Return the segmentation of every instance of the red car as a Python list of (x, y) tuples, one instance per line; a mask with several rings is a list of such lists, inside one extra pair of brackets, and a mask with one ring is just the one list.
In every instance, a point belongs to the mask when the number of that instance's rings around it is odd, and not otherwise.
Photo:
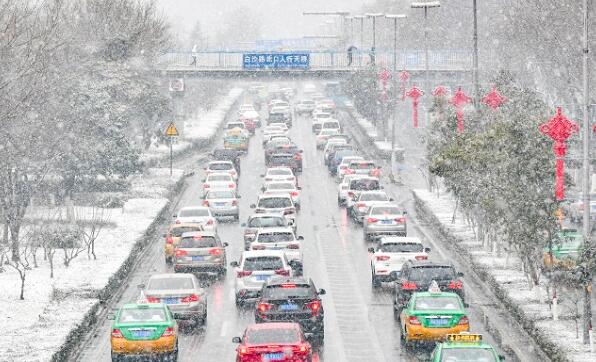
[(256, 127), (256, 123), (253, 119), (247, 118), (242, 118), (241, 121), (245, 124), (245, 128), (252, 134), (256, 133), (255, 132)]
[(232, 342), (240, 344), (236, 349), (237, 353), (236, 362), (288, 361), (293, 362), (312, 362), (312, 350), (311, 345), (307, 342), (299, 324), (295, 323), (283, 323), (265, 323), (249, 325), (246, 329), (243, 337), (234, 337)]

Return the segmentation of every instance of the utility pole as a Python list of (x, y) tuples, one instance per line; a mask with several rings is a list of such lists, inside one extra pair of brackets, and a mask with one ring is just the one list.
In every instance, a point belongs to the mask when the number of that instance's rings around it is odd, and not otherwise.
[(477, 0), (473, 0), (473, 74), (474, 92), (473, 99), (475, 108), (477, 108), (480, 100), (479, 87), (479, 78), (478, 47), (478, 34), (477, 11)]
[(370, 53), (371, 55), (371, 63), (374, 67), (376, 63), (376, 17), (380, 17), (385, 15), (382, 13), (368, 13), (364, 15), (368, 16), (366, 17), (372, 18), (372, 22), (373, 34), (372, 45)]
[(396, 125), (398, 116), (397, 97), (398, 82), (397, 65), (397, 20), (400, 19), (406, 18), (406, 15), (402, 14), (386, 14), (385, 17), (389, 19), (393, 19), (394, 30), (393, 59), (393, 78), (394, 102), (393, 119), (391, 131), (391, 146), (393, 151), (395, 149), (396, 137), (395, 130), (396, 132)]
[[(584, 206), (583, 211), (583, 238), (585, 246), (590, 246), (591, 242), (590, 237), (590, 190), (591, 184), (590, 180), (591, 176), (590, 155), (590, 135), (591, 129), (589, 121), (589, 70), (588, 65), (589, 60), (588, 17), (588, 0), (583, 0), (583, 101), (582, 105), (583, 113), (583, 123), (582, 127), (583, 133), (583, 161), (582, 165), (583, 173), (582, 197)], [(590, 344), (591, 338), (592, 323), (591, 308), (591, 294), (588, 289), (588, 285), (592, 283), (592, 273), (586, 270), (588, 277), (583, 286), (583, 344)]]

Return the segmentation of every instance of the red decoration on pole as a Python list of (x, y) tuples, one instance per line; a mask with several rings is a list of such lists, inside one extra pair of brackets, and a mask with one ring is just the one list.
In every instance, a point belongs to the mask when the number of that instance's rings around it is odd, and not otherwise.
[(495, 110), (503, 104), (507, 99), (499, 93), (495, 86), (493, 86), (491, 91), (484, 96), (486, 97), (483, 97), (482, 102), (490, 107), (494, 110)]
[(574, 133), (578, 132), (579, 128), (577, 124), (571, 121), (564, 116), (560, 107), (557, 106), (556, 115), (546, 123), (542, 124), (539, 128), (541, 132), (554, 140), (553, 149), (556, 159), (555, 184), (555, 196), (558, 201), (564, 200), (564, 162), (563, 158), (566, 153), (566, 140)]
[(387, 90), (387, 83), (389, 79), (390, 79), (392, 75), (390, 71), (388, 69), (384, 68), (379, 74), (379, 79), (381, 80), (382, 86), (382, 99), (385, 103), (386, 102), (388, 101)]
[(458, 133), (463, 133), (464, 129), (463, 109), (467, 103), (471, 102), (471, 98), (466, 95), (460, 86), (457, 91), (450, 101), (450, 103), (454, 105), (456, 109), (457, 121), (457, 129)]
[(448, 92), (448, 91), (444, 86), (440, 85), (436, 87), (435, 87), (432, 93), (433, 95), (434, 96), (438, 98), (447, 96)]
[(418, 88), (417, 88), (415, 84), (414, 84), (412, 88), (405, 94), (412, 99), (413, 111), (413, 126), (414, 128), (418, 128), (418, 98), (424, 95), (424, 92)]
[(406, 84), (409, 79), (410, 76), (408, 72), (404, 70), (399, 73), (400, 81), (401, 81), (401, 85), (402, 101), (406, 100), (405, 99), (406, 93)]

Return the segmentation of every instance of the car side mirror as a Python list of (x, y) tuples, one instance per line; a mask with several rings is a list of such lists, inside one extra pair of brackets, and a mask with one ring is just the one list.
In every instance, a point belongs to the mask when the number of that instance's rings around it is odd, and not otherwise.
[(236, 195), (236, 198), (239, 199), (241, 198), (241, 195)]
[(223, 247), (228, 247), (229, 245), (229, 243), (228, 242), (224, 242), (222, 243)]
[(239, 267), (239, 265), (237, 261), (232, 261), (230, 264), (231, 267)]
[(247, 223), (241, 223), (241, 225), (239, 226), (243, 227), (247, 227)]
[(138, 284), (137, 287), (139, 289), (145, 289), (146, 287), (146, 285), (142, 283), (140, 284)]
[(320, 290), (319, 288), (318, 294), (320, 295), (324, 295), (326, 294), (326, 290), (321, 288)]
[(304, 240), (304, 236), (299, 236), (298, 235), (297, 240)]
[(498, 356), (499, 360), (499, 361), (503, 361), (507, 359), (506, 358), (504, 355), (500, 355)]
[(468, 308), (471, 306), (467, 303), (463, 303), (464, 307), (464, 308)]
[(172, 216), (173, 218), (177, 218), (177, 214), (173, 214)]
[(106, 318), (109, 320), (115, 320), (115, 315), (113, 314), (108, 314)]
[(233, 343), (242, 343), (242, 341), (241, 337), (233, 337), (232, 340)]
[(266, 176), (263, 174), (260, 175), (261, 179), (262, 178)]
[(207, 179), (202, 179), (201, 182), (205, 182), (206, 180)]
[(163, 236), (161, 237), (166, 238), (167, 236), (167, 234), (165, 233), (161, 235)]
[(390, 198), (389, 201), (392, 202), (395, 200), (392, 198)]
[(261, 189), (261, 192), (265, 192), (266, 190), (266, 188), (265, 187), (261, 187), (260, 191)]
[(297, 186), (297, 190), (302, 190), (302, 187), (301, 186)]
[(463, 277), (464, 275), (464, 273), (462, 272), (457, 272), (457, 276), (459, 277)]
[(251, 209), (255, 209), (256, 207), (256, 205), (255, 204), (251, 204), (250, 207)]
[(402, 213), (403, 215), (407, 215), (408, 213), (405, 209)]
[(372, 253), (376, 252), (375, 251), (374, 247), (369, 247), (368, 250), (368, 252)]
[(429, 253), (431, 252), (431, 248), (427, 247), (425, 247), (424, 250), (424, 252)]

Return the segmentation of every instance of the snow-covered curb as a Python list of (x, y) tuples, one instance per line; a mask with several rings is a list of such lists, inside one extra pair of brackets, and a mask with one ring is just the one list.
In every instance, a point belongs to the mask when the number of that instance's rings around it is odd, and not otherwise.
[(379, 136), (375, 127), (372, 123), (360, 115), (356, 109), (352, 107), (347, 107), (346, 111), (352, 121), (348, 123), (352, 126), (351, 132), (357, 132), (359, 137), (366, 140), (367, 146), (372, 146), (375, 156), (376, 157), (387, 160), (391, 158), (391, 142), (378, 140)]
[(456, 252), (462, 258), (466, 260), (482, 281), (488, 285), (500, 301), (550, 359), (554, 361), (593, 361), (596, 357), (589, 354), (589, 348), (585, 346), (575, 337), (573, 321), (561, 319), (557, 321), (543, 318), (551, 314), (546, 303), (538, 303), (535, 297), (535, 293), (529, 289), (523, 273), (515, 266), (515, 262), (504, 263), (503, 258), (495, 255), (491, 252), (485, 251), (480, 243), (476, 242), (474, 235), (469, 226), (459, 216), (452, 224), (452, 219), (455, 202), (449, 195), (444, 193), (438, 197), (436, 193), (432, 193), (426, 190), (412, 190), (418, 213), (438, 231), (445, 239), (445, 245)]

